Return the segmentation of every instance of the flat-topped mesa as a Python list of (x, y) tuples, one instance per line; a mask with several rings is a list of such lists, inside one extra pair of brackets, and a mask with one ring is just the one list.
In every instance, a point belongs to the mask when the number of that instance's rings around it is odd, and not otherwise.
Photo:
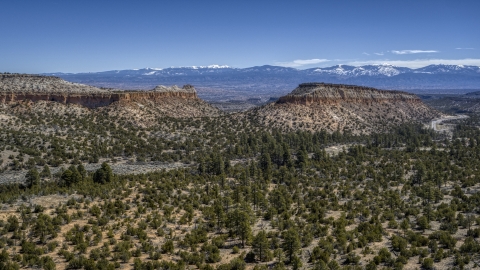
[(276, 103), (291, 103), (309, 105), (315, 103), (328, 103), (351, 102), (368, 103), (373, 102), (396, 101), (400, 101), (416, 103), (421, 101), (416, 95), (400, 91), (395, 91), (379, 90), (374, 88), (350, 85), (318, 83), (302, 83), (289, 94), (280, 98)]
[(125, 92), (133, 96), (138, 92), (145, 94), (150, 97), (154, 99), (170, 97), (185, 98), (198, 98), (197, 93), (193, 85), (187, 84), (181, 88), (175, 85), (169, 87), (161, 85), (157, 86), (153, 89), (148, 91), (131, 91)]
[(305, 83), (300, 85), (289, 94), (281, 98), (275, 103), (270, 103), (257, 109), (252, 116), (261, 124), (288, 131), (299, 130), (308, 130), (313, 131), (326, 130), (327, 132), (346, 131), (356, 134), (367, 134), (386, 131), (403, 123), (425, 122), (438, 117), (442, 114), (426, 105), (416, 96), (405, 92), (379, 90), (367, 87), (336, 84), (314, 83)]
[(0, 74), (0, 103), (7, 103), (23, 101), (52, 101), (66, 104), (71, 103), (81, 105), (90, 108), (94, 108), (107, 106), (115, 102), (130, 102), (149, 101), (158, 102), (167, 98), (198, 99), (195, 88), (191, 85), (186, 85), (181, 88), (174, 86), (170, 87), (162, 86), (158, 86), (151, 90), (145, 91), (125, 91), (99, 88), (82, 84), (68, 82), (56, 77), (35, 75), (13, 74)]
[[(198, 99), (195, 89), (192, 87), (193, 91), (187, 90), (184, 88), (180, 88), (176, 86), (170, 87), (161, 86), (157, 86), (155, 89), (146, 91), (115, 91), (112, 95), (116, 101), (123, 102), (134, 102), (147, 101), (160, 102), (163, 100), (171, 98), (182, 99)], [(159, 88), (162, 91), (158, 91)], [(175, 91), (178, 89), (180, 91)]]

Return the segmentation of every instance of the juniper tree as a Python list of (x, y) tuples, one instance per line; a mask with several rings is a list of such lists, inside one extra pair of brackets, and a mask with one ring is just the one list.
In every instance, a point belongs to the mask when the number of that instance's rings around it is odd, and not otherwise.
[(94, 182), (100, 183), (102, 184), (110, 182), (113, 180), (113, 174), (112, 170), (109, 165), (105, 162), (103, 162), (101, 166), (101, 168), (97, 169), (94, 174), (93, 177)]
[(26, 173), (25, 178), (26, 183), (27, 187), (32, 187), (38, 185), (40, 181), (40, 176), (36, 168), (34, 167), (33, 167)]

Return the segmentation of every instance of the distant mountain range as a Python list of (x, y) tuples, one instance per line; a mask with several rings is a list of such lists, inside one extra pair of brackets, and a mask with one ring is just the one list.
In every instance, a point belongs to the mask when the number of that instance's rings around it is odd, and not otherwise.
[(52, 75), (60, 77), (68, 81), (82, 83), (102, 87), (126, 89), (150, 89), (158, 85), (175, 85), (193, 84), (196, 88), (200, 97), (209, 100), (245, 99), (247, 97), (258, 97), (265, 99), (271, 96), (280, 96), (292, 91), (299, 83), (308, 82), (319, 82), (348, 84), (373, 87), (381, 89), (403, 90), (415, 93), (465, 93), (474, 90), (480, 90), (480, 67), (476, 66), (454, 65), (430, 65), (422, 68), (414, 69), (384, 64), (359, 66), (339, 65), (323, 68), (313, 68), (301, 70), (293, 68), (267, 65), (245, 68), (235, 68), (220, 65), (204, 66), (160, 68), (151, 68), (84, 73), (49, 73), (43, 75)]

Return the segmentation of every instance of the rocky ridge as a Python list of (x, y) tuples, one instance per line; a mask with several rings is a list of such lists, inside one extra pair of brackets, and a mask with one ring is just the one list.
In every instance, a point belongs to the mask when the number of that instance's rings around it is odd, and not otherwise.
[(95, 108), (107, 106), (115, 102), (137, 102), (145, 100), (159, 101), (165, 98), (197, 99), (197, 95), (195, 89), (192, 85), (186, 85), (182, 88), (175, 86), (170, 87), (162, 86), (157, 86), (153, 90), (145, 91), (125, 91), (110, 89), (104, 89), (82, 84), (68, 82), (56, 77), (48, 76), (7, 74), (9, 75), (0, 75), (0, 103), (8, 103), (22, 101), (53, 101), (67, 104), (69, 103), (76, 104), (90, 108)]
[(280, 98), (277, 102), (269, 104), (252, 111), (251, 115), (260, 123), (285, 130), (319, 130), (323, 129), (330, 132), (339, 131), (347, 131), (356, 134), (383, 131), (393, 126), (412, 121), (424, 122), (442, 115), (439, 112), (427, 106), (415, 95), (404, 92), (380, 90), (374, 88), (337, 84), (315, 83), (303, 83), (289, 94)]
[[(138, 125), (148, 126), (157, 122), (156, 118), (164, 116), (173, 117), (194, 117), (215, 116), (220, 114), (219, 110), (198, 98), (195, 88), (191, 85), (186, 85), (181, 88), (176, 86), (169, 87), (160, 85), (151, 90), (143, 91), (134, 91), (99, 88), (82, 84), (68, 82), (56, 77), (24, 74), (0, 74), (0, 103), (7, 107), (14, 104), (28, 105), (24, 109), (39, 110), (53, 108), (61, 110), (58, 106), (53, 106), (52, 103), (60, 103), (67, 106), (69, 111), (78, 111), (71, 106), (79, 106), (104, 112), (114, 117), (123, 116), (130, 118)], [(16, 108), (17, 111), (23, 108)]]

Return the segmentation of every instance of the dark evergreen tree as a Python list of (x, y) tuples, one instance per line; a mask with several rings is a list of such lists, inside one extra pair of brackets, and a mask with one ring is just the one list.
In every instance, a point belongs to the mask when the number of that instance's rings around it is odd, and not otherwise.
[(270, 181), (272, 176), (272, 164), (270, 156), (268, 153), (269, 152), (263, 151), (265, 152), (262, 152), (259, 163), (259, 166), (262, 172), (262, 175), (265, 181)]
[(40, 173), (40, 177), (45, 178), (50, 178), (51, 176), (51, 172), (49, 166), (45, 164), (41, 172)]
[(282, 247), (289, 259), (289, 262), (292, 262), (293, 257), (294, 257), (301, 246), (300, 238), (298, 232), (298, 230), (294, 228), (289, 229), (283, 233), (283, 237), (284, 241), (282, 245)]
[(29, 169), (25, 176), (25, 179), (27, 187), (32, 187), (38, 185), (40, 182), (40, 176), (36, 168), (35, 167), (33, 168)]
[(253, 248), (255, 253), (260, 261), (266, 261), (267, 257), (267, 254), (269, 245), (266, 232), (262, 230), (254, 237), (253, 244)]
[(103, 162), (101, 166), (101, 168), (97, 169), (94, 174), (93, 177), (94, 182), (100, 183), (102, 184), (110, 182), (113, 180), (113, 174), (112, 170), (109, 165), (105, 162)]
[(80, 175), (82, 180), (84, 180), (86, 178), (87, 174), (87, 172), (84, 166), (82, 165), (84, 164), (80, 164), (77, 166), (77, 170)]

